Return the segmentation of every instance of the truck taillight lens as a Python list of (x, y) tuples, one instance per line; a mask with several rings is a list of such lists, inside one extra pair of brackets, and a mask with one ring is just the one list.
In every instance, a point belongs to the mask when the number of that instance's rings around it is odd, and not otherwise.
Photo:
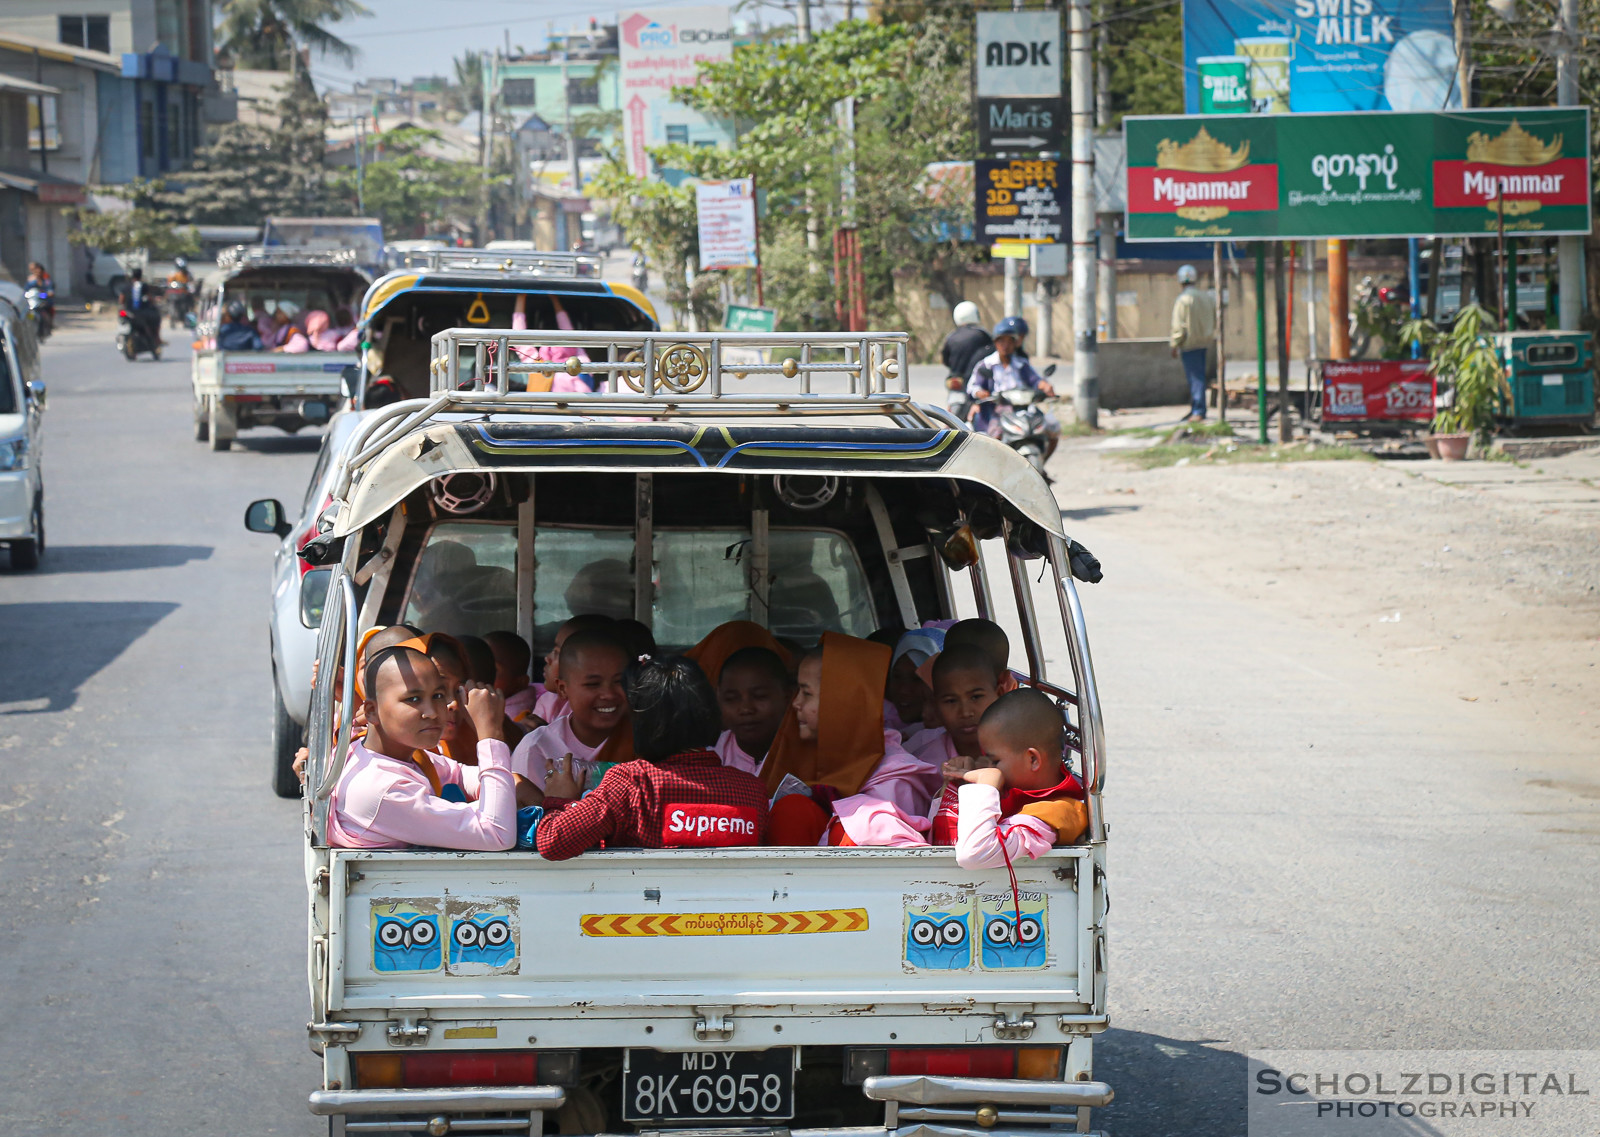
[(359, 1088), (435, 1088), (455, 1086), (514, 1086), (542, 1084), (575, 1084), (578, 1070), (578, 1053), (574, 1051), (542, 1051), (439, 1051), (409, 1054), (365, 1053), (352, 1056)]
[(846, 1053), (845, 1080), (846, 1084), (861, 1084), (867, 1077), (881, 1074), (1041, 1080), (1055, 1080), (1060, 1077), (1063, 1051), (1058, 1047), (1038, 1047), (1016, 1048), (987, 1046), (960, 1048), (852, 1048)]

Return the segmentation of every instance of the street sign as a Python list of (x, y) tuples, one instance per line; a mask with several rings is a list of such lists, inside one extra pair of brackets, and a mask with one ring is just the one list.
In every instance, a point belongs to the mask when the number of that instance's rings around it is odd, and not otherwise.
[(1502, 220), (1507, 235), (1588, 234), (1591, 224), (1589, 185), (1589, 114), (1585, 107), (1415, 113), (1361, 113), (1318, 115), (1245, 115), (1125, 118), (1128, 170), (1126, 236), (1133, 241), (1494, 235)]
[(771, 333), (775, 330), (776, 310), (769, 308), (730, 304), (727, 308), (724, 321), (724, 329), (731, 332)]
[(1026, 11), (981, 11), (976, 14), (975, 93), (979, 98), (1000, 97), (1058, 98), (1062, 95), (1061, 82), (1063, 67), (1061, 17), (1058, 9)]
[[(1459, 107), (1451, 0), (1184, 0), (1185, 108), (1190, 113), (1226, 113), (1240, 109), (1266, 113), (1362, 111), (1430, 111)], [(1208, 106), (1207, 82), (1227, 96), (1226, 105)], [(1243, 91), (1233, 85), (1242, 73), (1247, 85)]]
[(980, 160), (975, 161), (976, 213), (976, 241), (983, 244), (1012, 243), (1052, 244), (1066, 242), (1070, 212), (1070, 166), (1053, 160), (1039, 159)]
[(753, 179), (743, 178), (724, 181), (702, 181), (696, 184), (696, 196), (700, 270), (758, 268), (755, 196)]
[(1066, 121), (1062, 99), (1031, 97), (974, 98), (980, 151), (985, 152), (1060, 150)]
[(1425, 360), (1381, 361), (1327, 362), (1323, 363), (1323, 394), (1322, 419), (1328, 422), (1391, 421), (1430, 422), (1435, 414), (1435, 379), (1428, 372), (1429, 362)]
[(654, 175), (646, 148), (678, 140), (690, 145), (732, 145), (732, 135), (726, 125), (672, 100), (672, 88), (692, 86), (699, 82), (698, 63), (709, 61), (725, 61), (731, 58), (733, 43), (729, 9), (725, 6), (624, 10), (619, 15), (619, 79), (624, 151), (630, 172), (641, 177)]

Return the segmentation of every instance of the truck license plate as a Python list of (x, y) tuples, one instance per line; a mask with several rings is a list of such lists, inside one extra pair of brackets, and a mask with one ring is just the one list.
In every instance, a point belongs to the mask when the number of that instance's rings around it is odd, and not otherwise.
[(779, 1120), (793, 1118), (795, 1050), (791, 1047), (757, 1051), (664, 1052), (646, 1049), (626, 1050), (623, 1074), (623, 1119), (632, 1122)]

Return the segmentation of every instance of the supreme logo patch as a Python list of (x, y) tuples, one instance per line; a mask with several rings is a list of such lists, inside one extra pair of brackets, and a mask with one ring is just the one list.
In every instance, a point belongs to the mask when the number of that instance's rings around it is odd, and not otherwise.
[(757, 812), (750, 807), (703, 803), (677, 803), (668, 805), (663, 835), (666, 847), (693, 847), (755, 845), (758, 839)]

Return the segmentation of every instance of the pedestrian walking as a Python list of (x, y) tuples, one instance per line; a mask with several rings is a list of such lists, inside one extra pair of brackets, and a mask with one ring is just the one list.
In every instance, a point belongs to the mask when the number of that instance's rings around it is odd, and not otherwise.
[(1177, 278), (1182, 288), (1174, 304), (1171, 320), (1170, 343), (1173, 357), (1181, 359), (1188, 383), (1191, 402), (1190, 411), (1182, 421), (1206, 419), (1206, 369), (1207, 353), (1215, 343), (1215, 297), (1195, 286), (1199, 275), (1193, 265), (1184, 264), (1178, 269)]

